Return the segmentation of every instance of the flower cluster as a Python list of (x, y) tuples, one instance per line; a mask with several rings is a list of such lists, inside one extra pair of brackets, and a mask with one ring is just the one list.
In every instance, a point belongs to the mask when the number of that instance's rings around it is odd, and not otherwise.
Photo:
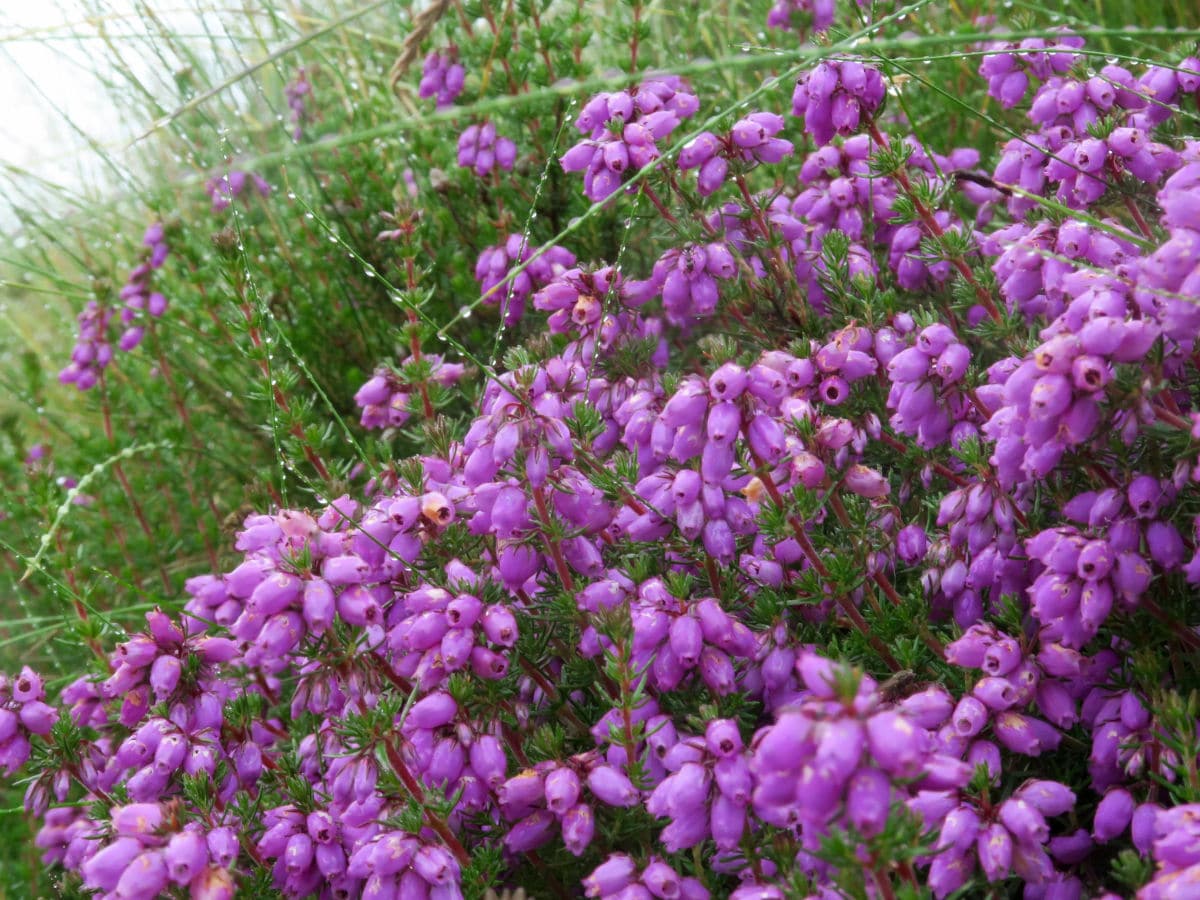
[[(1033, 129), (1001, 148), (925, 147), (882, 110), (884, 77), (856, 59), (824, 60), (798, 79), (792, 104), (812, 145), (795, 160), (786, 117), (766, 108), (735, 106), (730, 131), (697, 134), (673, 165), (651, 166), (700, 100), (681, 79), (663, 75), (589, 99), (573, 123), (582, 137), (559, 162), (583, 177), (585, 198), (554, 196), (581, 257), (545, 240), (532, 207), (519, 234), (520, 175), (473, 184), (465, 206), (499, 200), (473, 271), (482, 299), (523, 343), (496, 355), (493, 329), (470, 326), (452, 340), (472, 369), (421, 350), (428, 333), (414, 311), (404, 331), (409, 357), (377, 369), (354, 395), (363, 428), (397, 429), (419, 412), (425, 426), (370, 443), (370, 458), (313, 466), (312, 506), (249, 514), (232, 539), (236, 557), (188, 579), (179, 616), (156, 609), (105, 653), (109, 625), (86, 632), (99, 664), (50, 701), (33, 671), (0, 681), (0, 769), (9, 775), (34, 758), (25, 797), (45, 858), (86, 889), (112, 897), (276, 891), (283, 896), (457, 898), (476, 880), (614, 900), (875, 896), (1023, 890), (1028, 898), (1103, 896), (1118, 882), (1148, 898), (1186, 896), (1197, 875), (1196, 582), (1200, 581), (1200, 346), (1200, 146), (1166, 127), (1200, 89), (1195, 62), (1076, 76), (1077, 36), (989, 48), (983, 70), (1007, 124)], [(423, 278), (474, 295), (469, 272), (417, 272), (434, 215), (395, 216), (391, 230), (414, 292)], [(481, 176), (515, 167), (516, 148), (494, 122), (471, 125), (459, 139), (459, 163)], [(148, 281), (168, 251), (157, 226), (123, 296), (133, 330), (161, 306)], [(86, 382), (104, 366), (111, 310), (92, 306), (71, 379)], [(450, 104), (463, 82), (456, 55), (430, 56), (420, 93)], [(781, 24), (799, 9), (824, 28), (831, 5), (787, 2), (772, 14)], [(225, 206), (254, 181), (234, 172), (209, 190)], [(434, 190), (409, 196), (463, 210), (431, 173)], [(619, 191), (646, 168), (640, 206)], [(354, 498), (338, 486), (363, 471), (365, 484)], [(530, 122), (530, 154), (549, 146)]]
[(253, 188), (260, 197), (267, 197), (271, 191), (270, 185), (261, 175), (231, 168), (226, 174), (213, 176), (205, 182), (205, 191), (211, 199), (211, 208), (214, 213), (223, 211), (231, 206), (232, 202), (246, 192), (248, 188)]
[[(136, 348), (144, 338), (147, 315), (158, 319), (167, 309), (167, 300), (163, 294), (152, 289), (151, 280), (154, 272), (162, 267), (170, 253), (162, 223), (154, 223), (145, 230), (142, 243), (147, 249), (145, 259), (132, 269), (118, 295), (123, 304), (119, 317), (125, 328), (117, 342), (118, 349), (128, 352)], [(69, 363), (59, 374), (59, 381), (64, 384), (74, 384), (77, 389), (85, 392), (96, 385), (103, 369), (111, 363), (114, 353), (109, 339), (113, 310), (97, 301), (89, 301), (79, 318), (79, 335)]]
[(119, 296), (125, 304), (119, 316), (126, 329), (118, 340), (118, 348), (127, 352), (139, 345), (144, 335), (145, 325), (141, 324), (147, 314), (154, 318), (161, 317), (166, 310), (167, 301), (164, 295), (150, 289), (149, 279), (153, 271), (161, 268), (170, 252), (165, 239), (165, 230), (162, 223), (156, 223), (147, 228), (142, 242), (149, 250), (149, 258), (133, 270)]
[(576, 129), (585, 137), (566, 152), (559, 161), (566, 172), (584, 172), (584, 195), (594, 202), (601, 202), (621, 188), (627, 174), (643, 168), (662, 155), (656, 143), (671, 134), (680, 123), (698, 110), (699, 100), (677, 76), (662, 76), (623, 92), (598, 94), (586, 104), (575, 122)]
[(739, 160), (744, 163), (776, 163), (792, 153), (794, 148), (791, 142), (777, 136), (784, 128), (784, 118), (776, 113), (759, 112), (752, 113), (735, 123), (727, 137), (719, 138), (710, 132), (702, 132), (686, 144), (680, 151), (679, 166), (681, 170), (698, 169), (697, 183), (698, 191), (703, 198), (709, 196), (724, 184), (728, 172), (729, 160)]
[(798, 80), (792, 98), (792, 111), (794, 115), (803, 117), (805, 129), (819, 145), (829, 144), (834, 135), (849, 136), (859, 130), (860, 126), (876, 112), (884, 100), (885, 86), (879, 71), (855, 60), (823, 61), (815, 68), (804, 73)]
[[(112, 807), (109, 826), (114, 839), (88, 857), (81, 867), (84, 886), (119, 897), (158, 896), (175, 887), (186, 889), (190, 896), (224, 900), (234, 897), (235, 881), (227, 868), (238, 854), (237, 838), (232, 828), (220, 827), (207, 832), (193, 825), (172, 832), (171, 823), (172, 810), (165, 804), (146, 802)], [(71, 854), (82, 835), (68, 842), (67, 853)], [(99, 833), (85, 835), (95, 843)]]
[(1077, 649), (1086, 645), (1115, 608), (1131, 609), (1147, 589), (1154, 574), (1150, 559), (1164, 570), (1179, 569), (1185, 558), (1184, 540), (1172, 523), (1158, 519), (1159, 508), (1164, 507), (1174, 491), (1153, 476), (1135, 476), (1124, 494), (1112, 488), (1100, 493), (1091, 492), (1074, 498), (1065, 508), (1069, 519), (1087, 528), (1082, 532), (1072, 524), (1039, 533), (1026, 542), (1027, 551), (1047, 567), (1030, 588), (1032, 614), (1043, 624), (1045, 637)]
[[(1001, 483), (1012, 485), (1026, 479), (1041, 478), (1056, 468), (1067, 451), (1084, 444), (1095, 434), (1101, 420), (1103, 402), (1116, 365), (1140, 360), (1161, 334), (1155, 323), (1126, 314), (1127, 301), (1115, 290), (1088, 290), (1075, 300), (1059, 320), (1065, 326), (1070, 319), (1083, 320), (1078, 331), (1065, 329), (1046, 340), (1028, 357), (1005, 373), (995, 409), (982, 431), (995, 442), (994, 460)], [(1136, 414), (1127, 421), (1136, 427)]]
[(71, 356), (71, 362), (58, 373), (59, 381), (64, 384), (73, 384), (81, 391), (89, 390), (97, 384), (101, 373), (112, 361), (113, 351), (110, 341), (110, 321), (112, 317), (112, 310), (95, 300), (90, 300), (77, 318), (79, 331)]
[[(511, 234), (501, 243), (487, 248), (481, 252), (475, 266), (475, 278), (479, 282), (483, 302), (488, 305), (499, 305), (504, 323), (511, 326), (523, 317), (526, 301), (532, 293), (543, 288), (576, 263), (576, 258), (568, 249), (557, 245), (544, 248), (533, 247), (523, 235)], [(515, 267), (521, 267), (515, 274), (509, 274)]]
[[(952, 795), (943, 797), (923, 797), (918, 805), (927, 824), (934, 824), (933, 816), (940, 816), (940, 835), (930, 869), (928, 885), (939, 900), (957, 891), (967, 883), (978, 864), (985, 880), (991, 883), (1002, 882), (1015, 873), (1031, 884), (1042, 885), (1056, 880), (1053, 857), (1068, 858), (1079, 842), (1075, 834), (1051, 839), (1047, 819), (1072, 811), (1076, 797), (1065, 785), (1052, 781), (1028, 781), (998, 806), (988, 808)], [(1083, 831), (1085, 850), (1090, 843)]]
[(1109, 231), (1075, 219), (1067, 219), (1057, 226), (1044, 222), (1031, 226), (1024, 222), (1015, 223), (992, 233), (984, 247), (997, 258), (992, 268), (1000, 284), (1000, 292), (1010, 312), (1018, 312), (1028, 321), (1039, 319), (1052, 322), (1065, 311), (1073, 285), (1067, 280), (1081, 265), (1126, 276), (1132, 275), (1128, 262), (1136, 257), (1136, 250), (1116, 224), (1106, 221)]
[[(415, 678), (424, 689), (436, 686), (452, 673), (470, 669), (482, 678), (491, 679), (507, 672), (506, 652), (516, 644), (520, 633), (512, 610), (504, 604), (485, 605), (473, 594), (464, 592), (456, 595), (445, 589), (426, 584), (407, 594), (402, 603), (393, 608), (387, 641), (393, 652), (394, 667), (402, 676)], [(464, 579), (466, 588), (478, 582), (473, 572), (452, 570), (446, 574)]]
[(436, 51), (429, 54), (425, 59), (418, 91), (420, 98), (436, 98), (436, 109), (440, 110), (452, 105), (463, 89), (465, 78), (465, 69), (457, 60), (457, 53), (454, 47), (445, 52)]
[(936, 447), (952, 439), (957, 443), (978, 432), (971, 420), (974, 409), (971, 399), (960, 387), (970, 365), (971, 355), (967, 346), (959, 341), (948, 326), (938, 323), (920, 330), (913, 346), (900, 350), (887, 361), (887, 373), (892, 386), (887, 399), (888, 408), (895, 411), (889, 420), (897, 433), (913, 435), (921, 447)]
[(827, 31), (834, 21), (836, 8), (836, 0), (777, 0), (768, 12), (767, 27), (796, 31), (802, 34), (811, 31), (817, 33)]
[(1164, 900), (1183, 895), (1190, 891), (1200, 873), (1200, 855), (1197, 851), (1197, 840), (1200, 836), (1200, 805), (1189, 804), (1158, 812), (1152, 817), (1151, 833), (1153, 837), (1152, 852), (1158, 867), (1154, 879), (1139, 892), (1139, 900)]
[(467, 127), (458, 139), (458, 163), (460, 167), (473, 169), (479, 177), (485, 177), (497, 168), (503, 171), (511, 171), (516, 160), (517, 150), (515, 143), (507, 137), (498, 136), (495, 124), (489, 121), (482, 124), (474, 124)]
[(1084, 39), (1065, 30), (1057, 39), (1027, 38), (1015, 43), (985, 43), (982, 48), (986, 54), (981, 61), (978, 70), (979, 74), (987, 79), (989, 95), (1000, 102), (1005, 109), (1015, 106), (1025, 98), (1031, 83), (1044, 82), (1052, 77), (1070, 71), (1080, 56), (1073, 52), (1084, 47)]
[(11, 775), (21, 768), (29, 758), (31, 746), (29, 739), (31, 735), (47, 736), (58, 717), (58, 710), (44, 702), (46, 697), (42, 678), (26, 665), (15, 679), (0, 673), (0, 773)]
[(297, 73), (296, 78), (288, 84), (285, 91), (286, 99), (291, 115), (291, 120), (294, 128), (293, 133), (293, 140), (299, 141), (304, 133), (304, 127), (308, 121), (310, 114), (307, 104), (312, 92), (312, 86), (305, 68), (301, 67)]
[(381, 367), (354, 394), (355, 403), (362, 409), (360, 422), (364, 427), (373, 429), (396, 428), (405, 424), (411, 416), (410, 403), (414, 394), (435, 384), (446, 388), (453, 387), (461, 378), (464, 372), (463, 364), (446, 362), (442, 356), (435, 354), (426, 354), (402, 361), (398, 367)]
[(683, 900), (708, 900), (710, 893), (699, 880), (693, 877), (682, 877), (668, 864), (658, 857), (651, 857), (645, 866), (641, 868), (628, 854), (618, 853), (610, 856), (584, 880), (584, 896), (591, 898), (611, 899), (633, 897), (679, 898)]
[(655, 294), (660, 295), (666, 319), (673, 324), (682, 325), (712, 316), (716, 310), (719, 297), (718, 282), (732, 278), (737, 270), (735, 258), (725, 243), (713, 242), (705, 245), (690, 245), (680, 249), (668, 250), (655, 264), (649, 281)]

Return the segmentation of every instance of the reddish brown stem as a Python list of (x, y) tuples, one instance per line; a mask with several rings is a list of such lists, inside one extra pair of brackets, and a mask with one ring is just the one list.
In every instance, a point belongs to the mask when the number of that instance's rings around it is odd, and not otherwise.
[[(903, 602), (891, 581), (884, 572), (878, 572), (871, 575), (871, 580), (875, 583), (894, 606), (899, 607)], [(851, 528), (851, 522), (848, 514), (837, 492), (836, 487), (829, 487), (830, 504), (842, 526), (849, 532)], [(918, 623), (918, 630), (924, 643), (939, 659), (944, 658), (944, 644), (932, 634), (924, 623)]]
[[(959, 487), (963, 487), (969, 484), (967, 480), (943, 464), (933, 460), (927, 460), (927, 464), (936, 472)], [(881, 433), (880, 440), (897, 451), (903, 453), (908, 452), (909, 448), (901, 441), (886, 431)]]
[(539, 486), (533, 488), (533, 496), (535, 504), (543, 530), (543, 537), (550, 552), (551, 557), (563, 588), (570, 592), (574, 592), (574, 582), (557, 538), (548, 534), (551, 521), (550, 514), (543, 489)]
[(1159, 404), (1153, 404), (1152, 408), (1157, 418), (1163, 423), (1175, 428), (1187, 431), (1191, 431), (1192, 425), (1181, 416), (1167, 409)]
[(879, 888), (880, 896), (885, 900), (896, 900), (896, 895), (892, 887), (890, 880), (886, 874), (877, 870), (872, 870), (873, 879)]
[(455, 2), (455, 7), (459, 20), (460, 24), (468, 38), (473, 36), (473, 30), (471, 22), (466, 15), (463, 9), (461, 2)]
[[(891, 670), (895, 673), (903, 668), (880, 638), (872, 633), (869, 626), (849, 596), (835, 589), (832, 575), (811, 542), (803, 523), (793, 515), (788, 514), (787, 519), (803, 552), (814, 570), (826, 585), (841, 610)], [(787, 509), (770, 473), (770, 467), (751, 449), (751, 456), (755, 463), (758, 476), (774, 502), (782, 511)]]
[[(768, 241), (771, 233), (761, 208), (753, 199), (744, 176), (738, 174), (735, 180), (747, 208), (751, 213), (763, 241)], [(768, 262), (773, 276), (779, 288), (782, 298), (786, 301), (789, 291), (789, 283), (785, 274), (786, 268), (783, 258), (777, 247)], [(801, 305), (798, 310), (797, 317), (801, 326), (807, 325), (807, 306)]]
[[(394, 672), (386, 661), (377, 656), (373, 656), (375, 667), (378, 672), (402, 693), (407, 695), (412, 693), (414, 688), (411, 682)], [(506, 741), (518, 762), (523, 765), (528, 766), (528, 762), (522, 750), (519, 738), (510, 728), (502, 725), (502, 729)], [(515, 719), (515, 713), (508, 701), (502, 701), (500, 707)]]
[(638, 68), (637, 63), (639, 47), (639, 37), (638, 33), (642, 9), (640, 2), (636, 2), (633, 8), (633, 23), (631, 35), (631, 59), (630, 72), (635, 75)]
[[(1153, 235), (1149, 226), (1133, 198), (1127, 194), (1123, 194), (1123, 200), (1127, 210), (1143, 236), (1148, 239), (1152, 239)], [(1110, 158), (1107, 164), (1115, 180), (1119, 178), (1120, 174), (1115, 158)]]
[(520, 664), (522, 668), (551, 700), (560, 704), (560, 714), (583, 734), (587, 734), (589, 730), (587, 725), (579, 718), (568, 704), (567, 700), (563, 698), (557, 689), (546, 677), (537, 666), (525, 657), (520, 657)]
[[(177, 412), (192, 440), (194, 448), (199, 452), (203, 450), (197, 432), (193, 429), (188, 411), (172, 375), (170, 366), (160, 348), (157, 356), (159, 369), (167, 385)], [(201, 537), (213, 571), (217, 571), (219, 567), (216, 549), (212, 544), (207, 533), (202, 530)], [(198, 507), (200, 504), (191, 479), (185, 475), (184, 486), (193, 507)], [(213, 500), (210, 496), (206, 502), (215, 523), (220, 526), (221, 518)], [(153, 322), (151, 322), (151, 332), (153, 335)]]
[(674, 225), (678, 225), (678, 220), (673, 214), (665, 205), (648, 183), (643, 182), (641, 186), (643, 194), (647, 197), (663, 219), (669, 223)]
[(632, 693), (632, 682), (629, 669), (628, 647), (621, 647), (620, 650), (622, 739), (626, 755), (625, 765), (626, 769), (630, 769), (637, 758), (637, 746), (633, 732), (632, 709), (628, 699)]
[(98, 798), (103, 802), (110, 807), (115, 805), (113, 799), (108, 793), (84, 779), (77, 766), (73, 764), (67, 764), (66, 770), (84, 789)]
[[(497, 44), (493, 48), (489, 63), (501, 49), (498, 43), (500, 36), (499, 28), (489, 3), (485, 2), (482, 5), (482, 11), (492, 33), (497, 40)], [(499, 58), (509, 83), (509, 93), (515, 96), (520, 93), (519, 88), (513, 74), (506, 52), (499, 52)]]
[[(419, 329), (419, 319), (415, 310), (410, 307), (407, 311), (409, 327), (410, 353), (414, 361), (419, 362), (422, 358)], [(417, 385), (421, 397), (423, 412), (426, 420), (431, 420), (434, 414), (434, 410), (425, 381), (421, 380)], [(411, 256), (406, 256), (405, 263), (407, 287), (410, 293), (416, 288), (416, 280), (414, 263)], [(411, 237), (413, 226), (410, 221), (405, 227), (406, 234)]]
[(400, 691), (405, 694), (411, 694), (413, 690), (413, 685), (407, 679), (393, 671), (387, 661), (376, 655), (372, 655), (376, 670), (381, 675)]
[[(618, 491), (622, 502), (638, 515), (642, 515), (647, 511), (647, 507), (633, 494), (628, 491), (624, 486), (619, 486)], [(603, 467), (591, 454), (591, 448), (577, 448), (577, 462), (587, 467), (591, 472), (596, 473), (603, 471)]]
[[(581, 38), (580, 25), (576, 24), (573, 29), (573, 58), (576, 66), (582, 65), (582, 42)], [(582, 13), (584, 4), (584, 0), (577, 0), (576, 4), (577, 10), (577, 22), (583, 22), (583, 17)]]
[(1200, 637), (1181, 622), (1167, 614), (1155, 601), (1144, 595), (1138, 601), (1138, 605), (1153, 617), (1169, 628), (1174, 635), (1186, 646), (1192, 651), (1200, 649)]
[[(79, 598), (78, 587), (73, 568), (67, 567), (65, 571), (68, 583), (74, 596), (72, 603), (77, 615), (81, 622), (87, 622), (89, 618), (86, 609)], [(99, 643), (94, 637), (89, 637), (86, 641), (89, 647), (99, 660), (107, 664), (108, 656)], [(58, 552), (65, 557), (65, 549), (62, 542), (61, 536), (56, 534), (55, 541)]]
[[(893, 672), (901, 671), (902, 667), (879, 637), (871, 632), (868, 624), (848, 596), (838, 591), (832, 591), (835, 601), (844, 613)], [(804, 553), (817, 573), (828, 586), (833, 587), (832, 575), (824, 564), (815, 548), (812, 544), (802, 523), (789, 515), (789, 522)]]
[[(929, 208), (924, 205), (916, 195), (907, 172), (901, 167), (891, 174), (912, 204), (914, 209), (930, 234), (944, 244), (945, 233)], [(981, 284), (965, 261), (960, 257), (954, 256), (947, 259), (973, 288), (977, 298), (995, 322), (1002, 321), (1002, 317), (990, 293), (985, 286)], [(873, 120), (868, 122), (868, 129), (871, 137), (875, 144), (881, 148), (887, 148), (891, 145)]]
[[(113, 463), (113, 470), (130, 504), (135, 517), (146, 537), (153, 543), (154, 535), (140, 504), (136, 498), (130, 483), (124, 472), (121, 462), (118, 460)], [(100, 384), (102, 395), (102, 411), (104, 430), (109, 443), (115, 447), (115, 439), (107, 388), (104, 372), (100, 372)], [(169, 578), (164, 567), (160, 564), (159, 571), (166, 594), (171, 594), (171, 587)]]
[(537, 0), (535, 0), (530, 4), (533, 23), (538, 32), (538, 43), (540, 52), (547, 69), (548, 83), (553, 83), (557, 80), (552, 62), (546, 46), (541, 42), (541, 24)]
[(386, 755), (394, 770), (413, 798), (422, 808), (426, 822), (442, 839), (461, 865), (466, 866), (470, 861), (470, 855), (454, 833), (444, 821), (425, 805), (424, 793), (404, 762), (399, 751), (390, 739), (385, 739), (383, 743)]
[(719, 594), (721, 584), (719, 574), (714, 559), (706, 554), (704, 558), (704, 567), (714, 595)]

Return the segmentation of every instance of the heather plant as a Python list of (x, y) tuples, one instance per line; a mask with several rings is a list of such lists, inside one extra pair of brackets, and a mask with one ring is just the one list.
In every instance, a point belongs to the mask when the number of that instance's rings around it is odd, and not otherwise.
[(655, 5), (466, 2), (205, 17), (200, 39), (144, 12), (157, 65), (144, 75), (121, 31), (103, 33), (121, 113), (143, 127), (121, 154), (96, 149), (115, 179), (108, 199), (86, 201), (12, 174), (20, 238), (6, 258), (1, 545), (6, 553), (0, 650), (1, 891), (103, 897), (481, 897), (519, 890), (538, 898), (1194, 897), (1200, 889), (1200, 393), (1200, 20), (1188, 6), (993, 9), (985, 3), (766, 2), (682, 11)]

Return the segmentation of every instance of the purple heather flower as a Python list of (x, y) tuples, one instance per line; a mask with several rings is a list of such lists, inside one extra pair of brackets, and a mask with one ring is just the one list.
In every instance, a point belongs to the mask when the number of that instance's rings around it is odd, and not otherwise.
[(771, 163), (778, 162), (793, 152), (793, 143), (777, 136), (784, 126), (784, 119), (777, 114), (766, 112), (754, 112), (736, 122), (727, 136), (721, 139), (709, 132), (702, 132), (687, 143), (680, 151), (679, 166), (681, 170), (698, 169), (697, 187), (700, 195), (705, 198), (715, 192), (724, 182), (729, 169), (729, 159), (747, 163)]
[(988, 80), (988, 93), (1006, 109), (1013, 107), (1023, 100), (1031, 81), (1044, 81), (1053, 75), (1064, 73), (1071, 69), (1078, 57), (1073, 51), (1084, 46), (1084, 39), (1064, 30), (1061, 37), (1055, 39), (1033, 38), (1023, 40), (1018, 44), (990, 43), (983, 45), (987, 53), (981, 60), (978, 72)]
[(595, 833), (595, 824), (594, 817), (591, 807), (585, 804), (577, 804), (566, 811), (562, 817), (562, 835), (565, 846), (574, 856), (581, 856), (586, 849), (591, 843)]
[[(125, 329), (117, 339), (117, 348), (128, 353), (139, 345), (144, 336), (148, 319), (161, 317), (167, 308), (167, 300), (163, 294), (151, 290), (153, 273), (164, 264), (169, 252), (162, 223), (155, 223), (147, 228), (143, 241), (148, 250), (146, 258), (132, 270), (118, 296), (124, 305), (120, 311), (120, 319)], [(110, 328), (115, 310), (94, 300), (88, 303), (78, 317), (79, 333), (69, 364), (58, 374), (62, 384), (73, 384), (80, 390), (88, 390), (98, 382), (102, 370), (111, 363), (113, 356)]]
[(472, 168), (479, 177), (485, 177), (497, 168), (504, 171), (511, 171), (516, 160), (517, 150), (515, 143), (510, 139), (497, 134), (494, 122), (469, 125), (458, 138), (458, 166), (466, 168)]
[(418, 701), (410, 708), (405, 721), (410, 727), (422, 729), (432, 729), (446, 724), (453, 720), (457, 712), (457, 704), (449, 694), (442, 692), (438, 692), (429, 695)]
[(588, 775), (587, 783), (590, 790), (601, 802), (609, 806), (629, 807), (637, 804), (639, 794), (627, 777), (612, 766), (601, 765), (595, 768)]
[(622, 185), (625, 174), (643, 168), (661, 155), (656, 142), (667, 138), (682, 120), (694, 114), (699, 106), (696, 96), (690, 93), (682, 80), (674, 76), (662, 76), (623, 92), (597, 94), (585, 105), (575, 124), (584, 139), (569, 149), (560, 161), (565, 172), (584, 172), (584, 194), (595, 203), (610, 197)]
[(583, 882), (585, 897), (596, 898), (613, 896), (633, 881), (637, 871), (636, 865), (631, 857), (623, 854), (613, 854), (590, 874)]
[(1134, 813), (1135, 803), (1131, 794), (1123, 788), (1113, 788), (1107, 792), (1096, 809), (1093, 827), (1093, 835), (1098, 842), (1103, 843), (1110, 841), (1122, 834), (1130, 824)]
[(793, 94), (793, 114), (804, 118), (805, 129), (818, 144), (828, 144), (836, 133), (846, 137), (858, 130), (864, 117), (869, 118), (878, 109), (884, 97), (885, 86), (878, 71), (854, 60), (833, 61), (828, 59), (800, 76)]
[[(502, 243), (485, 249), (479, 256), (475, 269), (475, 277), (479, 284), (484, 304), (501, 306), (505, 324), (514, 325), (523, 315), (526, 300), (533, 293), (545, 287), (577, 263), (575, 256), (561, 246), (554, 245), (539, 253), (538, 248), (530, 245), (527, 238), (518, 234), (512, 234)], [(509, 271), (518, 265), (527, 263), (522, 270), (510, 276)]]
[(286, 86), (285, 92), (287, 103), (291, 112), (291, 118), (294, 128), (292, 136), (294, 140), (299, 141), (303, 135), (303, 129), (309, 118), (309, 111), (307, 107), (307, 99), (312, 95), (312, 87), (305, 68), (301, 67), (298, 71), (295, 79)]
[(226, 174), (214, 176), (205, 183), (205, 191), (210, 196), (212, 212), (216, 213), (227, 209), (233, 201), (252, 187), (262, 198), (268, 196), (271, 190), (270, 186), (261, 175), (231, 168)]
[(767, 27), (797, 31), (804, 34), (810, 31), (817, 33), (827, 31), (834, 21), (836, 6), (835, 0), (775, 0), (767, 18)]
[(438, 51), (432, 52), (425, 58), (418, 93), (421, 98), (436, 98), (436, 109), (440, 110), (452, 105), (463, 89), (465, 78), (465, 69), (457, 60), (457, 48), (451, 47), (446, 52)]

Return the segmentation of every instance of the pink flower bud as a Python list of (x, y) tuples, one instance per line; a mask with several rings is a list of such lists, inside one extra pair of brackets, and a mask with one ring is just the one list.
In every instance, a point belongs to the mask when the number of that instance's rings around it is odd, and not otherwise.
[(504, 837), (504, 846), (513, 853), (527, 852), (543, 845), (551, 838), (556, 822), (555, 816), (547, 810), (539, 810), (516, 823)]
[(636, 876), (637, 868), (632, 858), (624, 854), (613, 854), (583, 880), (586, 897), (593, 898), (607, 897), (616, 894), (632, 882)]
[(558, 815), (563, 815), (578, 802), (581, 790), (580, 780), (573, 770), (564, 767), (556, 769), (545, 777), (545, 794), (548, 808)]
[(410, 726), (421, 729), (433, 729), (447, 724), (453, 720), (458, 710), (457, 704), (450, 695), (444, 692), (435, 692), (416, 702), (410, 709), (405, 721)]
[(855, 464), (846, 471), (843, 482), (850, 491), (860, 496), (872, 499), (886, 497), (890, 491), (890, 486), (886, 479), (878, 472), (866, 466)]
[(1094, 820), (1093, 835), (1098, 842), (1105, 843), (1121, 835), (1129, 825), (1134, 813), (1134, 801), (1131, 794), (1123, 788), (1113, 788), (1108, 791), (1097, 807)]
[(587, 780), (588, 786), (597, 799), (608, 806), (627, 807), (637, 805), (639, 797), (638, 791), (625, 775), (612, 766), (602, 765), (593, 769), (589, 774)]
[(562, 819), (562, 835), (564, 844), (570, 853), (576, 856), (581, 856), (592, 841), (595, 831), (595, 821), (591, 807), (585, 804), (577, 804), (566, 811)]

